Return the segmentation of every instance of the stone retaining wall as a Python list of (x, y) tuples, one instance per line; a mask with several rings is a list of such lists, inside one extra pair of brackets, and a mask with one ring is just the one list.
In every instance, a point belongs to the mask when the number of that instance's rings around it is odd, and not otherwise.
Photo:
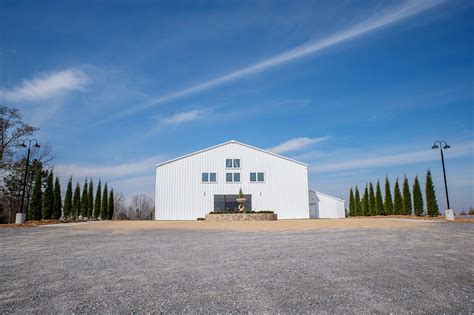
[(207, 221), (216, 221), (220, 222), (225, 221), (272, 221), (277, 220), (277, 214), (271, 213), (230, 213), (228, 214), (206, 214), (205, 219)]

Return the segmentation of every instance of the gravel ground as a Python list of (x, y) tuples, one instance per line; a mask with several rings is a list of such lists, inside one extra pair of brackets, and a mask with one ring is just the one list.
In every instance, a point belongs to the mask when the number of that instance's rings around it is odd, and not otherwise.
[(343, 228), (279, 231), (253, 231), (158, 229), (137, 229), (127, 230), (104, 228), (99, 224), (92, 225), (21, 228), (0, 228), (0, 313), (27, 313), (36, 312), (59, 313), (142, 313), (168, 312), (173, 313), (273, 312), (291, 313), (314, 312), (341, 313), (473, 313), (474, 265), (474, 225), (469, 223), (419, 223), (418, 227), (378, 228)]

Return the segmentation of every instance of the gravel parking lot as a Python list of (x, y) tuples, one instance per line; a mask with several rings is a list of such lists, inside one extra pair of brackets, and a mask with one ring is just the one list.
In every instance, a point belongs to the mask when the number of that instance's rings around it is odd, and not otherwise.
[(167, 224), (150, 222), (131, 229), (124, 228), (129, 222), (94, 223), (26, 228), (0, 228), (0, 313), (46, 312), (51, 313), (85, 313), (212, 312), (264, 312), (393, 313), (419, 312), (432, 313), (472, 313), (474, 282), (474, 225), (470, 223), (424, 223), (408, 222), (397, 226), (380, 219), (373, 219), (367, 227), (356, 220), (348, 220), (349, 224), (331, 226), (303, 223), (307, 228), (289, 228), (272, 230), (211, 228), (205, 229), (196, 222), (184, 227), (165, 228)]

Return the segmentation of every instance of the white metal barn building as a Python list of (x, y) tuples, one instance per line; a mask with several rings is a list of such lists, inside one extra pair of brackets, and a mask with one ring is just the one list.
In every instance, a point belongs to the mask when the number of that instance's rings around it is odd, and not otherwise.
[(155, 212), (155, 220), (195, 220), (202, 217), (212, 211), (234, 211), (238, 207), (237, 199), (240, 187), (247, 199), (245, 206), (246, 210), (272, 210), (278, 215), (278, 219), (331, 218), (345, 218), (344, 200), (309, 190), (308, 185), (308, 165), (304, 163), (261, 149), (233, 140), (170, 160), (156, 165)]

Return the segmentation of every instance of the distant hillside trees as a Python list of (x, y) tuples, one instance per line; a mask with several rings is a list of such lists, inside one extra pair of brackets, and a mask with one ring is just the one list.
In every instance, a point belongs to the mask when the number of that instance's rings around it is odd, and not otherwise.
[(388, 176), (386, 176), (384, 194), (382, 192), (379, 181), (377, 180), (374, 192), (374, 185), (370, 181), (366, 186), (362, 198), (360, 198), (358, 187), (350, 188), (349, 195), (349, 216), (356, 216), (387, 215), (413, 215), (422, 216), (426, 213), (431, 216), (435, 216), (439, 215), (439, 208), (437, 203), (434, 185), (432, 179), (430, 170), (428, 170), (426, 176), (425, 192), (426, 204), (426, 209), (424, 208), (423, 195), (420, 183), (417, 176), (415, 176), (412, 190), (411, 191), (408, 179), (405, 175), (401, 188), (397, 177), (393, 192), (393, 201), (392, 198), (392, 192)]

